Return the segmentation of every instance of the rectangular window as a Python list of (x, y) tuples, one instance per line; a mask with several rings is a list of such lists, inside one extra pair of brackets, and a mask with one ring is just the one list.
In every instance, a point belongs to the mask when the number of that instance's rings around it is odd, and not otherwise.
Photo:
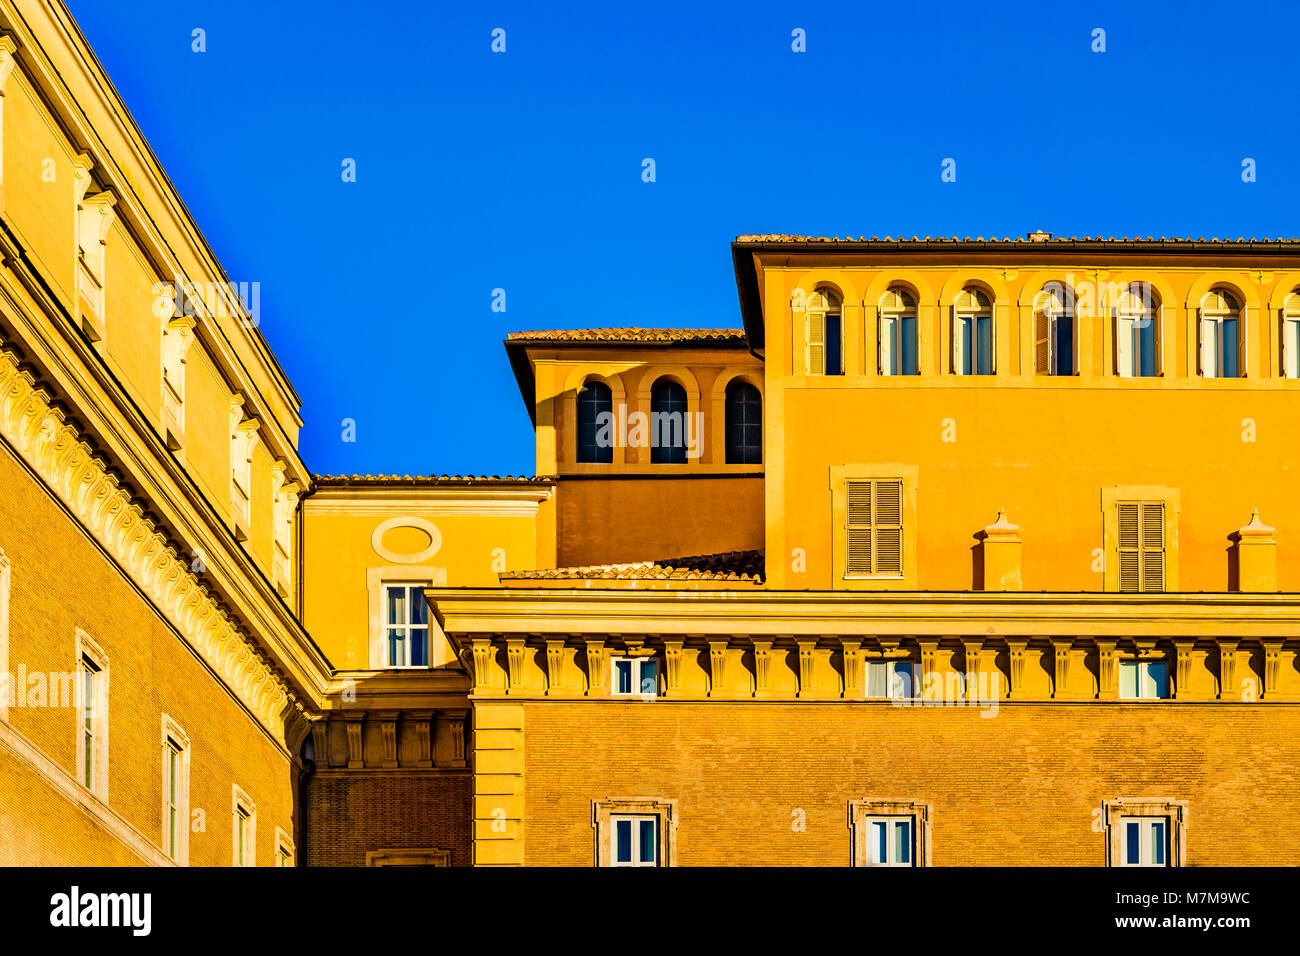
[(914, 818), (910, 816), (867, 817), (869, 849), (868, 866), (914, 867)]
[(282, 829), (277, 826), (276, 831), (276, 867), (294, 867), (294, 846), (288, 834)]
[(190, 748), (188, 738), (178, 724), (164, 713), (161, 720), (162, 794), (161, 845), (168, 858), (180, 865), (188, 864)]
[(633, 696), (652, 697), (658, 695), (658, 661), (654, 658), (635, 658), (617, 657), (612, 659), (613, 680), (611, 692), (613, 696)]
[(1168, 667), (1165, 661), (1132, 661), (1119, 661), (1119, 695), (1121, 699), (1165, 699), (1169, 698)]
[(659, 867), (659, 818), (655, 816), (611, 816), (611, 823), (613, 844), (610, 865), (618, 867)]
[(842, 322), (841, 315), (837, 313), (828, 313), (825, 317), (825, 375), (843, 375), (842, 348)]
[(421, 585), (385, 585), (385, 635), (387, 651), (387, 667), (428, 667), (429, 637), (428, 608)]
[(905, 314), (882, 314), (880, 321), (880, 369), (882, 375), (917, 375), (916, 320), (915, 315)]
[(241, 806), (236, 808), (235, 821), (235, 866), (248, 866), (249, 842), (249, 833), (251, 821), (251, 814)]
[(1167, 867), (1169, 855), (1169, 823), (1166, 817), (1126, 817), (1121, 820), (1123, 846), (1122, 865), (1134, 867)]
[(1143, 317), (1120, 316), (1117, 321), (1118, 374), (1124, 377), (1154, 377), (1156, 373), (1156, 354), (1157, 350), (1156, 319), (1150, 315)]
[(901, 479), (846, 480), (845, 538), (846, 542), (846, 576), (903, 576), (903, 483)]
[(1283, 326), (1283, 346), (1284, 358), (1283, 373), (1285, 377), (1295, 379), (1300, 377), (1300, 317), (1293, 318), (1289, 316), (1284, 319)]
[(249, 796), (237, 785), (232, 787), (232, 865), (236, 867), (251, 867), (256, 865), (256, 808)]
[(1119, 501), (1117, 505), (1118, 561), (1118, 582), (1120, 592), (1159, 592), (1165, 590), (1165, 507), (1162, 501)]
[(1209, 377), (1239, 377), (1240, 371), (1238, 352), (1238, 319), (1229, 317), (1219, 318), (1204, 318), (1202, 331), (1204, 355), (1204, 376)]
[(165, 841), (167, 854), (174, 862), (179, 859), (181, 796), (180, 790), (181, 780), (181, 747), (169, 738), (164, 744), (165, 830)]
[(994, 375), (993, 350), (993, 319), (991, 315), (969, 315), (963, 314), (957, 316), (955, 333), (956, 357), (956, 370), (959, 375)]
[(83, 656), (80, 662), (81, 690), (81, 718), (82, 751), (81, 779), (84, 786), (94, 791), (97, 766), (97, 733), (98, 729), (96, 709), (100, 668), (87, 657)]
[(870, 699), (911, 699), (919, 696), (920, 685), (918, 665), (912, 661), (898, 660), (875, 660), (867, 662), (866, 676), (867, 682), (867, 691), (866, 696)]

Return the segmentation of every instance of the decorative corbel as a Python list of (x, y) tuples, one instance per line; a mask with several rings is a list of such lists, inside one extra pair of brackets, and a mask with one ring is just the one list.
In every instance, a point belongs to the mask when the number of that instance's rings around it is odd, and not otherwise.
[(1219, 678), (1218, 699), (1223, 700), (1231, 699), (1237, 694), (1236, 679), (1236, 660), (1239, 641), (1234, 638), (1219, 637), (1217, 641), (1219, 661)]
[(1276, 639), (1265, 639), (1261, 641), (1264, 652), (1264, 684), (1261, 698), (1270, 700), (1279, 694), (1279, 683), (1281, 671), (1281, 652), (1283, 641), (1280, 637)]
[(347, 713), (346, 718), (346, 724), (348, 751), (347, 769), (360, 769), (364, 767), (364, 746), (363, 729), (364, 713)]
[(1066, 690), (1068, 686), (1068, 677), (1071, 660), (1072, 640), (1068, 638), (1052, 640), (1054, 655), (1054, 670), (1052, 695), (1054, 699), (1063, 699), (1066, 695)]
[(665, 697), (676, 697), (680, 691), (681, 671), (681, 665), (684, 641), (679, 639), (665, 639), (663, 643), (665, 660)]
[(1115, 675), (1116, 647), (1117, 641), (1113, 639), (1099, 639), (1094, 639), (1098, 654), (1098, 688), (1097, 695), (1098, 699), (1109, 699), (1116, 696)]
[(564, 671), (566, 641), (562, 639), (549, 639), (545, 640), (547, 669), (547, 688), (546, 692), (548, 696), (557, 691), (561, 691), (565, 688)]
[(606, 687), (605, 672), (606, 654), (605, 641), (601, 639), (589, 639), (585, 641), (588, 685), (587, 696), (604, 696)]
[(755, 697), (767, 697), (770, 693), (770, 686), (769, 682), (772, 640), (768, 639), (753, 639), (755, 674)]
[(862, 671), (863, 663), (862, 640), (840, 637), (842, 651), (843, 687), (842, 696), (847, 699), (859, 699), (863, 698), (864, 686)]
[(815, 637), (796, 637), (795, 641), (798, 647), (799, 683), (797, 694), (798, 698), (811, 698), (815, 696), (814, 677), (815, 649), (819, 640)]
[(1019, 637), (1010, 637), (1005, 639), (1008, 647), (1009, 663), (1009, 696), (1013, 699), (1024, 695), (1024, 669), (1026, 652), (1029, 642), (1027, 638)]
[(1189, 699), (1192, 664), (1192, 653), (1195, 643), (1193, 639), (1175, 639), (1173, 642), (1175, 650), (1175, 682), (1171, 697), (1175, 699)]
[(507, 650), (508, 674), (508, 681), (507, 694), (518, 694), (523, 692), (523, 667), (526, 649), (526, 640), (522, 637), (507, 637), (505, 641)]
[(380, 724), (382, 747), (382, 759), (381, 766), (386, 769), (396, 769), (398, 765), (397, 738), (397, 729), (400, 713), (396, 711), (385, 711), (377, 714)]
[(709, 697), (714, 698), (726, 694), (726, 667), (728, 655), (728, 642), (725, 638), (720, 640), (710, 640), (706, 642), (709, 648), (710, 672), (710, 678)]

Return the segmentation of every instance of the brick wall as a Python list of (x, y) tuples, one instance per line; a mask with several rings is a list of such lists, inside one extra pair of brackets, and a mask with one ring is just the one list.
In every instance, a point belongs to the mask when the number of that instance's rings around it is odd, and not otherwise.
[[(1300, 704), (1138, 703), (1004, 703), (993, 718), (973, 708), (899, 708), (886, 703), (691, 703), (602, 702), (525, 704), (525, 856), (527, 864), (593, 865), (592, 800), (610, 797), (661, 797), (678, 800), (678, 865), (850, 865), (847, 801), (854, 798), (895, 798), (932, 803), (932, 865), (1105, 865), (1105, 834), (1093, 824), (1103, 800), (1121, 797), (1165, 797), (1188, 801), (1187, 865), (1295, 865), (1300, 862)], [(794, 829), (802, 810), (807, 829)]]
[(470, 817), (472, 778), (469, 772), (394, 772), (322, 773), (304, 776), (303, 793), (305, 814), (302, 861), (309, 866), (365, 866), (368, 851), (419, 848), (450, 849), (452, 866), (468, 866), (472, 861)]
[[(203, 811), (203, 831), (190, 834), (190, 864), (228, 867), (232, 861), (232, 786), (238, 784), (256, 804), (256, 863), (274, 864), (276, 827), (295, 834), (293, 764), (117, 567), (0, 440), (0, 545), (11, 561), (9, 670), (47, 673), (74, 671), (76, 628), (83, 628), (109, 658), (108, 805), (155, 845), (162, 845), (161, 715), (166, 713), (182, 726), (191, 742), (190, 807)], [(70, 863), (110, 866), (128, 859), (119, 842), (23, 766), (0, 751), (0, 763), (10, 764), (0, 776), (0, 833), (28, 833), (22, 840), (0, 840), (0, 863), (12, 865)], [(9, 724), (51, 758), (65, 774), (74, 776), (78, 719), (74, 707), (10, 707)]]

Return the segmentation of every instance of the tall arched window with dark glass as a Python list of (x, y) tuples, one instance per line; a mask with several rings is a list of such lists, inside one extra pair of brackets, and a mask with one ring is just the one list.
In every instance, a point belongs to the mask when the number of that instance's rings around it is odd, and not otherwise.
[(726, 464), (762, 464), (762, 401), (758, 389), (748, 381), (736, 380), (727, 387), (725, 399), (725, 430)]
[(686, 390), (682, 385), (670, 379), (663, 378), (656, 382), (651, 391), (651, 462), (658, 464), (682, 464), (686, 463), (688, 415)]
[(582, 463), (613, 463), (612, 395), (610, 387), (602, 382), (593, 380), (585, 383), (577, 397), (577, 462)]

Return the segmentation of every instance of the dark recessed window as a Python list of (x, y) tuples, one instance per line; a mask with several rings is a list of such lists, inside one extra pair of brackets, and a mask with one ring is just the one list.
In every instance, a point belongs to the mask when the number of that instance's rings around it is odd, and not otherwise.
[(750, 383), (738, 380), (729, 385), (726, 392), (725, 415), (726, 464), (760, 464), (762, 460), (762, 401), (758, 389)]
[(678, 383), (669, 379), (660, 379), (653, 387), (651, 393), (651, 462), (663, 464), (684, 464), (686, 460), (687, 396), (685, 388)]
[(610, 386), (595, 380), (586, 383), (577, 395), (577, 462), (582, 463), (611, 463), (613, 458), (612, 397)]

